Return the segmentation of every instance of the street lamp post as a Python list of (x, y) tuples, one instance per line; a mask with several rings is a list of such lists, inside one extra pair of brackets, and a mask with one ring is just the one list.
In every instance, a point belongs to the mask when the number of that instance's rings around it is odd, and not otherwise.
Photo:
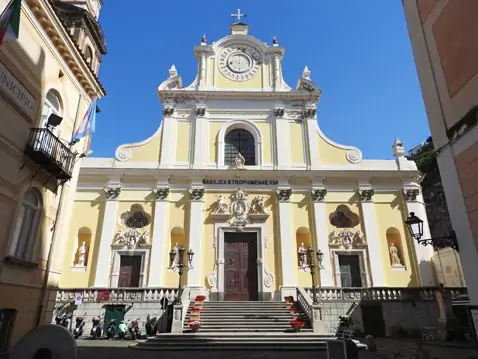
[(192, 262), (194, 253), (190, 248), (187, 253), (188, 259), (188, 265), (184, 264), (184, 260), (185, 248), (182, 246), (176, 249), (171, 250), (169, 254), (170, 258), (170, 269), (174, 266), (178, 269), (179, 278), (178, 289), (178, 293), (177, 297), (176, 304), (181, 304), (182, 286), (182, 276), (185, 270), (192, 269)]
[(443, 248), (450, 247), (459, 252), (459, 248), (455, 232), (453, 230), (448, 234), (442, 237), (438, 237), (427, 239), (423, 239), (423, 220), (416, 216), (414, 212), (410, 212), (409, 216), (405, 222), (409, 230), (412, 237), (420, 244), (424, 246), (431, 245), (436, 248)]
[(302, 250), (299, 254), (301, 263), (308, 263), (311, 275), (312, 281), (312, 292), (313, 304), (318, 304), (316, 289), (315, 282), (315, 268), (318, 267), (319, 278), (320, 276), (320, 270), (323, 269), (322, 262), (323, 258), (323, 254), (321, 250), (316, 253), (318, 265), (315, 264), (314, 254), (314, 250), (310, 247), (306, 250)]

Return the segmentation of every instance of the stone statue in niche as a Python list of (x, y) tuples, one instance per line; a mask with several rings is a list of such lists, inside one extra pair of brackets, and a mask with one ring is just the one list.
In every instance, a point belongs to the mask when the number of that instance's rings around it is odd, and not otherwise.
[(253, 212), (258, 213), (264, 214), (267, 213), (264, 203), (264, 197), (259, 195), (260, 196), (255, 197), (252, 203), (252, 208)]
[(348, 229), (347, 228), (343, 230), (342, 235), (342, 245), (345, 249), (349, 249), (351, 248), (353, 243), (352, 240), (352, 232)]
[(172, 249), (173, 252), (175, 253), (174, 258), (172, 265), (170, 269), (175, 270), (178, 268), (179, 262), (179, 245), (177, 241)]
[(402, 266), (402, 264), (398, 254), (398, 250), (396, 246), (395, 246), (393, 242), (391, 242), (389, 249), (389, 250), (391, 257), (392, 266)]
[(86, 255), (87, 247), (85, 241), (83, 241), (81, 246), (79, 249), (79, 255), (78, 266), (85, 267), (86, 265)]
[(245, 159), (240, 152), (238, 152), (235, 159), (236, 169), (244, 169), (245, 161)]
[(303, 242), (302, 242), (298, 249), (298, 252), (300, 260), (300, 269), (304, 269), (308, 268), (307, 255), (306, 256), (307, 251), (307, 248), (305, 247)]

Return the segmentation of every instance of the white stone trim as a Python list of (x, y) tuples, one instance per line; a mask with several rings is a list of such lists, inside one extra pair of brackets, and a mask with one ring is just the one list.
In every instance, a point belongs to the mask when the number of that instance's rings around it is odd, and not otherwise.
[(325, 202), (313, 202), (314, 214), (315, 238), (316, 243), (315, 244), (317, 250), (321, 250), (323, 254), (323, 259), (322, 263), (323, 269), (320, 270), (320, 283), (321, 287), (334, 287), (332, 264), (328, 245), (329, 241), (329, 237), (327, 221), (327, 217), (325, 205)]
[(116, 217), (118, 202), (115, 198), (111, 200), (106, 200), (103, 221), (103, 227), (102, 227), (97, 261), (96, 264), (96, 269), (94, 287), (104, 288), (108, 287), (109, 281), (111, 251), (111, 245), (113, 240), (116, 223)]
[[(257, 262), (258, 288), (259, 298), (261, 298), (260, 293), (273, 292), (273, 284), (275, 280), (274, 275), (267, 270), (266, 245), (266, 235), (267, 231), (265, 222), (261, 223), (248, 224), (243, 228), (243, 232), (250, 233), (257, 233)], [(217, 239), (216, 247), (215, 266), (217, 273), (216, 285), (210, 290), (213, 292), (217, 292), (224, 293), (225, 289), (225, 285), (224, 281), (225, 277), (224, 270), (224, 243), (225, 233), (232, 232), (237, 232), (237, 229), (224, 222), (216, 222), (214, 228), (214, 232)]]
[(474, 126), (474, 127), (467, 132), (466, 132), (453, 143), (453, 152), (455, 156), (457, 156), (462, 152), (473, 145), (478, 142), (478, 126)]
[(153, 222), (152, 241), (151, 256), (152, 260), (149, 267), (149, 277), (148, 286), (153, 287), (162, 287), (164, 284), (164, 272), (166, 268), (165, 259), (166, 257), (166, 264), (169, 259), (165, 255), (165, 250), (168, 237), (167, 228), (169, 214), (168, 207), (168, 201), (164, 200), (156, 200), (155, 205)]
[(130, 250), (122, 248), (120, 249), (113, 248), (113, 262), (111, 274), (109, 283), (109, 287), (116, 288), (118, 287), (121, 258), (123, 256), (141, 256), (141, 267), (139, 284), (139, 288), (147, 286), (147, 282), (145, 274), (146, 268), (148, 268), (148, 264), (150, 255), (150, 248), (145, 249), (135, 248), (137, 249)]
[(387, 285), (385, 278), (383, 260), (380, 249), (381, 247), (380, 240), (380, 236), (378, 235), (375, 221), (376, 221), (374, 209), (374, 204), (371, 200), (370, 202), (361, 202), (362, 212), (362, 219), (364, 227), (366, 240), (370, 257), (370, 265), (373, 283), (373, 287), (386, 287)]
[(316, 131), (317, 125), (317, 120), (314, 116), (314, 118), (305, 120), (306, 126), (306, 138), (305, 142), (306, 146), (305, 146), (309, 151), (309, 162), (307, 162), (312, 170), (317, 169), (320, 163), (319, 149), (318, 145), (317, 130)]
[(193, 250), (195, 254), (193, 258), (192, 267), (188, 272), (187, 279), (187, 287), (201, 288), (205, 286), (203, 284), (204, 282), (201, 272), (202, 268), (203, 248), (202, 249), (203, 241), (203, 233), (202, 228), (204, 227), (203, 216), (203, 200), (191, 200), (189, 203), (190, 206), (189, 211), (189, 220), (188, 241), (189, 249)]
[[(340, 270), (339, 255), (359, 255), (359, 263), (361, 274), (362, 285), (366, 287), (371, 287), (372, 283), (370, 277), (368, 266), (368, 262), (369, 262), (366, 249), (350, 249), (346, 250), (342, 249), (331, 249), (330, 252), (333, 259), (335, 272), (335, 281), (336, 287), (342, 287), (340, 275)], [(378, 286), (374, 284), (375, 287)]]
[[(434, 250), (432, 246), (424, 246), (420, 244), (413, 238), (411, 238), (413, 245), (416, 258), (416, 264), (419, 275), (420, 285), (425, 286), (431, 286), (436, 285), (436, 280), (431, 261), (434, 254)], [(419, 218), (423, 220), (423, 239), (431, 239), (431, 234), (427, 217), (426, 210), (421, 192), (417, 197), (415, 201), (406, 201), (407, 209), (407, 218), (410, 212), (414, 212)]]
[[(163, 129), (161, 147), (160, 163), (160, 167), (167, 168), (171, 166), (172, 160), (172, 143), (171, 139), (175, 139), (174, 134), (175, 136), (175, 131), (174, 127), (175, 121), (170, 117), (163, 117), (162, 122)], [(154, 164), (154, 168), (158, 168), (158, 164)], [(136, 164), (129, 164), (130, 166)], [(140, 165), (138, 162), (136, 165)], [(138, 166), (137, 168), (142, 168)]]
[(292, 230), (292, 224), (291, 217), (292, 219), (291, 203), (288, 201), (278, 201), (279, 221), (280, 255), (282, 271), (282, 286), (288, 288), (297, 286), (296, 271), (297, 273), (297, 261), (295, 243), (295, 234)]
[(224, 164), (225, 137), (228, 132), (234, 129), (243, 129), (249, 131), (254, 138), (255, 143), (256, 166), (245, 166), (246, 169), (250, 167), (255, 167), (260, 168), (262, 165), (262, 160), (263, 156), (262, 151), (262, 140), (263, 136), (259, 128), (251, 121), (240, 119), (236, 120), (228, 121), (223, 125), (219, 131), (218, 136), (218, 168), (223, 168), (227, 170), (228, 166)]

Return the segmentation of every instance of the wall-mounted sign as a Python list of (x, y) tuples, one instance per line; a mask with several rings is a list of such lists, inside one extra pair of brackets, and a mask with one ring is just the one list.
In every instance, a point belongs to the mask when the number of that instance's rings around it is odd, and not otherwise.
[(110, 293), (109, 290), (98, 290), (97, 293), (97, 298), (96, 296), (97, 301), (109, 301), (110, 297)]
[(263, 186), (278, 185), (278, 180), (257, 180), (225, 179), (209, 180), (211, 179), (204, 179), (203, 182), (204, 185), (208, 185), (212, 184), (214, 185), (218, 184), (225, 185), (258, 185)]
[(17, 106), (26, 114), (31, 118), (33, 118), (36, 108), (37, 101), (30, 92), (29, 93), (26, 89), (14, 75), (8, 70), (4, 64), (0, 62), (0, 90)]

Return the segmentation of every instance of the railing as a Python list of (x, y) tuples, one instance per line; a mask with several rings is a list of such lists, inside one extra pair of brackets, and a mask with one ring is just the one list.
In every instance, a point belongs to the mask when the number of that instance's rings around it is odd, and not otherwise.
[[(441, 288), (437, 287), (423, 287), (411, 288), (407, 287), (405, 288), (316, 288), (316, 294), (319, 302), (335, 301), (355, 301), (366, 300), (389, 301), (427, 301), (436, 299), (435, 293)], [(449, 291), (452, 299), (462, 296), (467, 294), (467, 288), (444, 288), (445, 291)], [(305, 288), (304, 290), (310, 299), (312, 296), (312, 288)]]
[(312, 299), (309, 293), (307, 293), (305, 289), (301, 287), (297, 287), (297, 301), (302, 309), (305, 313), (307, 316), (311, 324), (313, 323), (313, 306)]
[(34, 161), (42, 166), (60, 179), (64, 179), (69, 180), (72, 176), (73, 169), (75, 162), (75, 156), (66, 145), (47, 128), (32, 128), (26, 148), (26, 152)]
[(137, 302), (154, 302), (159, 301), (165, 298), (170, 302), (174, 301), (177, 296), (177, 288), (110, 288), (106, 289), (94, 288), (89, 288), (85, 289), (60, 289), (57, 291), (56, 300), (57, 303), (66, 303), (73, 302), (77, 296), (81, 296), (81, 300), (83, 303), (104, 302), (111, 302), (115, 303), (122, 302), (126, 302), (130, 303)]

